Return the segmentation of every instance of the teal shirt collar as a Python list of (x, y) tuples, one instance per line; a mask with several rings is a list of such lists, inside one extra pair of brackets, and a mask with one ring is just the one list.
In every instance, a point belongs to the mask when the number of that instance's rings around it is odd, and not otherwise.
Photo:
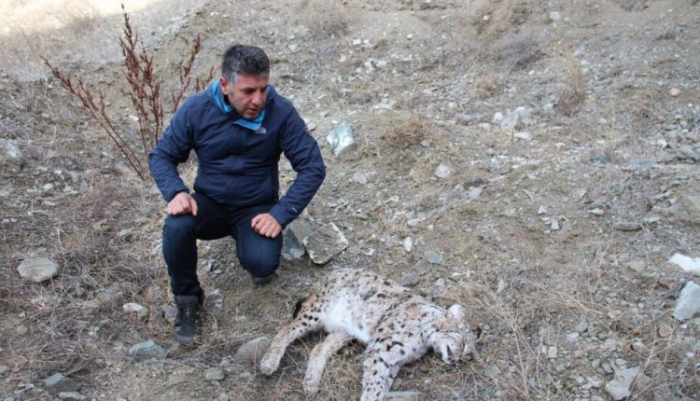
[(266, 112), (265, 108), (252, 120), (241, 117), (238, 114), (231, 105), (226, 103), (221, 87), (221, 83), (217, 79), (210, 87), (210, 95), (218, 108), (227, 114), (232, 114), (238, 117), (233, 123), (256, 132), (259, 132), (264, 129), (262, 125)]

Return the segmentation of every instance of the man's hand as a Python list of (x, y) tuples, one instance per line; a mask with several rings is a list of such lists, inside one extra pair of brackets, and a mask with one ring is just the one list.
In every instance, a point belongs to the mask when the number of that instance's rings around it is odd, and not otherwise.
[(180, 215), (191, 214), (196, 217), (198, 208), (196, 202), (192, 196), (185, 192), (180, 192), (168, 203), (167, 207), (167, 211), (168, 215)]
[(277, 221), (273, 216), (268, 213), (264, 213), (256, 216), (252, 219), (251, 226), (257, 233), (266, 237), (271, 238), (275, 238), (281, 233), (282, 229), (281, 225)]

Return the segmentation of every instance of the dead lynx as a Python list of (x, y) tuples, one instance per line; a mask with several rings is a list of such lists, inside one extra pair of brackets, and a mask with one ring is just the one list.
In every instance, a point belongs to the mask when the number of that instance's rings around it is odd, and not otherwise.
[(276, 371), (288, 345), (297, 339), (311, 332), (323, 329), (329, 334), (311, 352), (304, 382), (305, 391), (310, 395), (314, 395), (319, 391), (320, 380), (329, 357), (353, 339), (357, 339), (366, 345), (366, 356), (363, 366), (362, 395), (361, 401), (380, 401), (389, 390), (401, 366), (421, 357), (431, 348), (446, 362), (471, 357), (478, 334), (472, 331), (464, 318), (463, 310), (460, 305), (453, 305), (447, 310), (432, 303), (394, 282), (372, 272), (352, 269), (341, 269), (332, 272), (320, 283), (313, 286), (308, 296), (297, 304), (293, 320), (276, 335), (261, 362), (261, 372), (269, 376)]

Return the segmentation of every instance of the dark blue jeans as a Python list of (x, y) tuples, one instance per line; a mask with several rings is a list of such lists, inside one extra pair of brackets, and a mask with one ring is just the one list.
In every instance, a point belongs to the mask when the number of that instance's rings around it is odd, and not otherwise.
[(269, 212), (273, 203), (238, 209), (225, 208), (204, 195), (194, 193), (193, 198), (197, 201), (198, 211), (197, 216), (185, 215), (167, 217), (163, 229), (163, 252), (171, 282), (171, 288), (174, 295), (200, 295), (201, 289), (197, 274), (197, 251), (196, 240), (212, 240), (230, 236), (235, 239), (237, 255), (241, 265), (251, 276), (263, 278), (271, 275), (278, 269), (283, 242), (282, 233), (273, 239), (265, 237), (255, 232), (251, 227), (251, 221), (257, 214)]

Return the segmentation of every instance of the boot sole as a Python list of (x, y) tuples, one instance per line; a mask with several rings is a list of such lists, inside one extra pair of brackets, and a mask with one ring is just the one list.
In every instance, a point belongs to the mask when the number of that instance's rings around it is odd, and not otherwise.
[(176, 333), (175, 334), (175, 338), (178, 343), (182, 345), (191, 345), (195, 343), (197, 339), (196, 335), (192, 336), (188, 336)]

